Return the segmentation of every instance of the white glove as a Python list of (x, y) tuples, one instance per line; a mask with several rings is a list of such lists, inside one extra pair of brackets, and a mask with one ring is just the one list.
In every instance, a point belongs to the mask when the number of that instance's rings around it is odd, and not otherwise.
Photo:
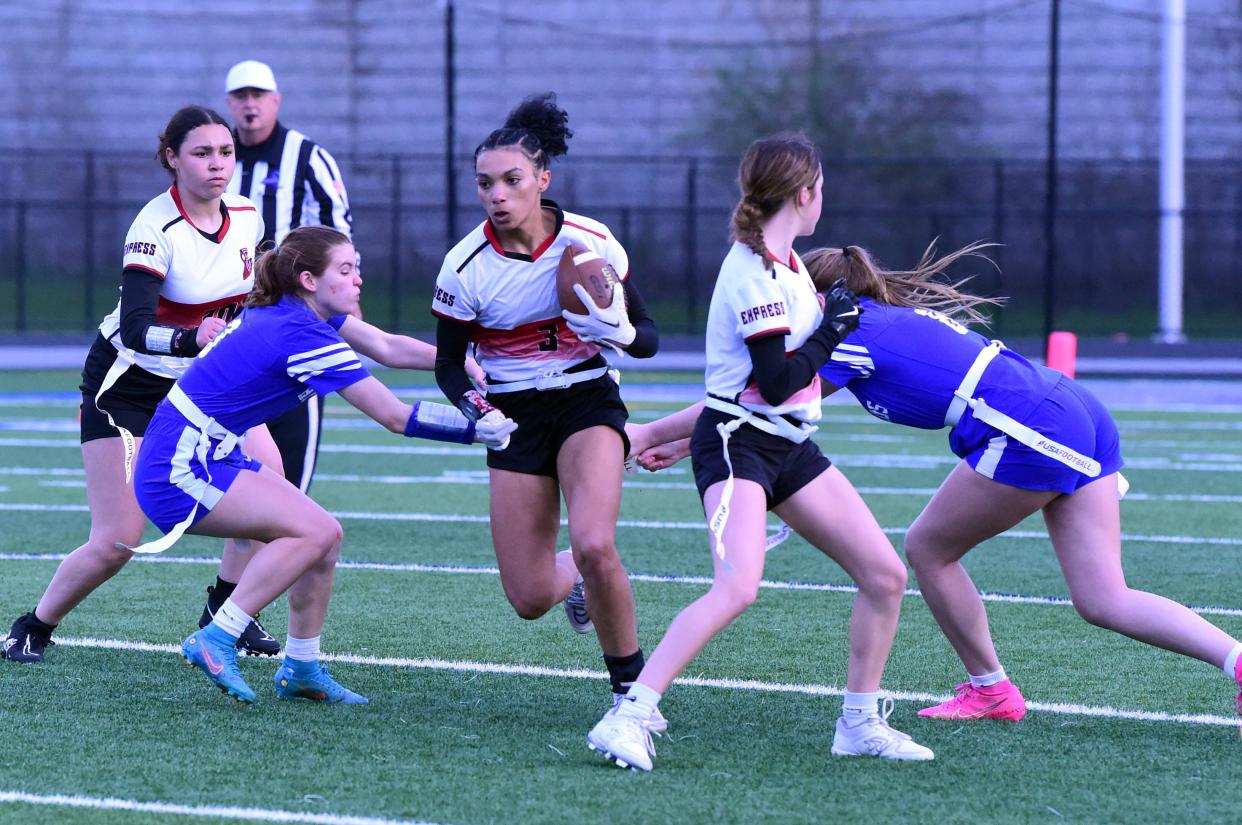
[(484, 444), (489, 450), (498, 451), (504, 450), (508, 446), (510, 439), (510, 434), (517, 429), (518, 424), (497, 409), (492, 409), (476, 422), (475, 437), (476, 442)]
[(574, 284), (573, 289), (585, 306), (588, 314), (578, 314), (563, 309), (562, 313), (568, 326), (582, 341), (610, 346), (621, 355), (623, 348), (629, 346), (636, 338), (636, 331), (629, 319), (625, 308), (623, 287), (617, 282), (613, 287), (613, 294), (611, 302), (608, 307), (598, 308), (591, 297), (580, 284)]
[(478, 390), (470, 390), (457, 402), (458, 409), (471, 421), (475, 422), (474, 442), (484, 444), (490, 450), (501, 451), (509, 445), (509, 436), (519, 425), (489, 403)]

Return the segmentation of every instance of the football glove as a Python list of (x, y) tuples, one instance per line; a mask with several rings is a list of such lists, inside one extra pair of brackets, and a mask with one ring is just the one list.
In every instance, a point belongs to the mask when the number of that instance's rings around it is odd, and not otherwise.
[(466, 417), (475, 422), (474, 438), (477, 443), (482, 443), (490, 450), (500, 451), (508, 446), (511, 433), (517, 429), (518, 425), (491, 404), (475, 389), (464, 394), (458, 403), (458, 407)]
[(568, 326), (582, 341), (610, 346), (619, 353), (633, 342), (636, 336), (636, 331), (626, 311), (622, 284), (616, 283), (613, 287), (613, 295), (609, 306), (602, 308), (596, 306), (592, 298), (580, 284), (574, 284), (573, 289), (587, 309), (587, 314), (578, 314), (565, 310), (561, 312)]
[(836, 346), (851, 332), (857, 329), (862, 311), (858, 298), (845, 284), (844, 279), (838, 279), (832, 285), (827, 293), (822, 293), (824, 300), (824, 312), (820, 327), (827, 332)]

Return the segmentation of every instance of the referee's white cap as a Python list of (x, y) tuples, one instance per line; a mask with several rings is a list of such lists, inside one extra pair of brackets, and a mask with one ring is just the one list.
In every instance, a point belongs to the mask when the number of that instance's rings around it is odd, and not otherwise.
[(267, 64), (253, 60), (247, 60), (238, 63), (229, 70), (226, 80), (226, 93), (230, 93), (243, 88), (252, 88), (274, 92), (278, 90), (275, 78), (271, 69)]

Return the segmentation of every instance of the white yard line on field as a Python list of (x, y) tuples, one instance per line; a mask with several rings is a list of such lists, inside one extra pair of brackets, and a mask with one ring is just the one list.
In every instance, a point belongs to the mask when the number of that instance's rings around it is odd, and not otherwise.
[[(484, 567), (411, 563), (394, 563), (341, 560), (336, 565), (337, 569), (465, 575), (480, 575), (495, 576), (500, 573), (496, 567)], [(773, 590), (825, 592), (849, 594), (857, 594), (857, 587), (852, 585), (769, 580), (760, 581), (760, 588)], [(985, 602), (1057, 606), (1073, 606), (1068, 598), (1035, 595), (1007, 594), (985, 592), (980, 595)], [(711, 577), (662, 575), (629, 573), (630, 581), (649, 583), (664, 583), (707, 586), (712, 583)], [(218, 565), (218, 557), (155, 556), (136, 556), (132, 561), (142, 563), (197, 565)], [(62, 561), (65, 554), (0, 553), (0, 561)], [(1216, 606), (1189, 606), (1200, 615), (1242, 616), (1242, 609)], [(906, 597), (922, 598), (921, 590), (910, 588), (904, 591)]]
[[(442, 523), (491, 523), (487, 515), (447, 514), (408, 512), (392, 513), (356, 511), (330, 511), (335, 518), (349, 520)], [(1132, 534), (1122, 533), (1121, 538), (1125, 542), (1225, 546), (1242, 546), (1242, 537), (1224, 537)], [(702, 531), (706, 528), (702, 521), (666, 521), (621, 519), (616, 522), (617, 527), (624, 528)], [(0, 511), (19, 512), (89, 512), (87, 505), (71, 504), (10, 503), (0, 503)], [(1001, 535), (1006, 538), (1048, 541), (1048, 534), (1043, 531), (1010, 530)], [(882, 528), (887, 535), (905, 535), (907, 528)], [(567, 527), (568, 519), (560, 519), (560, 524)]]
[[(324, 661), (356, 665), (408, 669), (595, 680), (608, 680), (607, 672), (533, 665), (419, 658), (361, 656), (350, 654), (324, 654)], [(1207, 725), (1238, 726), (1239, 717), (1135, 710), (1067, 703), (1027, 702), (1028, 709), (1060, 714), (1132, 720)], [(725, 690), (767, 692), (839, 697), (844, 695), (844, 687), (817, 684), (768, 682), (759, 680), (682, 677), (675, 680), (676, 684)], [(180, 646), (95, 638), (58, 638), (58, 643), (64, 646), (180, 655)], [(895, 700), (926, 702), (944, 702), (952, 696), (923, 692), (883, 691)]]
[(129, 799), (91, 797), (78, 795), (40, 794), (0, 790), (0, 803), (22, 803), (32, 805), (118, 811), (241, 821), (288, 823), (311, 823), (315, 825), (433, 825), (426, 821), (398, 820), (365, 816), (355, 816), (227, 806), (208, 806), (186, 805), (164, 802), (147, 802)]

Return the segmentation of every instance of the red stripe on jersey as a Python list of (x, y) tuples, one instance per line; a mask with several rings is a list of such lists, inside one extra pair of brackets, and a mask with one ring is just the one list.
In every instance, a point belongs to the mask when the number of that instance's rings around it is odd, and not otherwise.
[[(170, 188), (170, 193), (180, 214), (192, 227), (201, 232), (203, 231), (192, 221), (184, 209), (178, 189), (175, 183)], [(221, 227), (218, 231), (216, 242), (219, 243), (223, 241), (230, 226), (230, 220), (227, 207), (223, 214), (223, 222)]]
[(791, 330), (787, 327), (782, 328), (776, 328), (757, 332), (744, 338), (744, 343), (749, 343), (760, 338), (778, 334), (788, 334)]
[(226, 321), (237, 314), (249, 293), (241, 293), (203, 304), (188, 304), (172, 301), (160, 295), (156, 316), (156, 322), (163, 325), (182, 327), (197, 327), (207, 315), (214, 314), (215, 310), (232, 305), (236, 305), (236, 309), (227, 314)]
[(756, 382), (749, 384), (738, 397), (739, 401), (758, 405), (782, 407), (786, 406), (808, 404), (812, 402), (818, 402), (822, 397), (820, 377), (816, 374), (807, 386), (799, 390), (778, 405), (771, 405), (763, 397)]
[(570, 226), (597, 236), (602, 239), (607, 239), (606, 235), (602, 233), (584, 226), (566, 220), (564, 222), (564, 226)]
[(257, 211), (256, 207), (250, 206), (239, 206), (237, 207), (229, 206), (225, 207), (230, 211)]
[(799, 272), (797, 265), (797, 261), (793, 252), (791, 251), (789, 260), (786, 262), (775, 257), (770, 251), (765, 248), (765, 256), (772, 261), (786, 266), (795, 273)]
[(159, 270), (139, 264), (126, 264), (123, 269), (139, 269), (150, 273), (163, 280), (166, 278), (165, 273), (159, 271)]
[(440, 312), (433, 307), (431, 310), (432, 314), (440, 318), (461, 323), (469, 324), (471, 322)]
[[(507, 256), (506, 250), (502, 247), (490, 218), (484, 222), (483, 230), (486, 238), (496, 252), (503, 256)], [(556, 239), (556, 235), (550, 235), (530, 255), (531, 261), (537, 260), (551, 245)]]
[(495, 329), (473, 324), (470, 337), (484, 356), (545, 360), (549, 359), (572, 360), (589, 357), (595, 354), (595, 348), (581, 341), (567, 326), (563, 318), (555, 317), (524, 324), (513, 329)]

